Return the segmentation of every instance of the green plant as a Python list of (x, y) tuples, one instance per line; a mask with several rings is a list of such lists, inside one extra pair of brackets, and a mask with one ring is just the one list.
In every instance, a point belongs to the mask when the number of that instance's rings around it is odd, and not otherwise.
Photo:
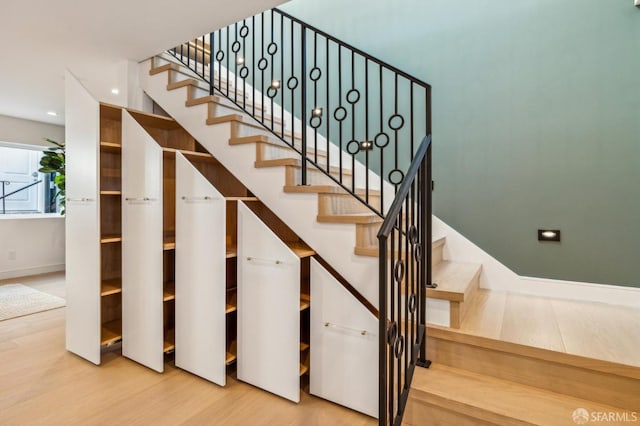
[(60, 199), (61, 213), (63, 216), (65, 213), (65, 159), (65, 142), (57, 142), (51, 139), (45, 138), (46, 141), (54, 145), (43, 152), (43, 156), (40, 161), (40, 167), (39, 172), (44, 173), (55, 173), (54, 182), (57, 188), (57, 191), (53, 199), (53, 201)]

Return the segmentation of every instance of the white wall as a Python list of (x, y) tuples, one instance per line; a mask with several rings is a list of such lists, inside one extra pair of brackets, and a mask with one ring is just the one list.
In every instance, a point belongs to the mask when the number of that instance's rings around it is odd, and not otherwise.
[(24, 218), (27, 215), (21, 215), (20, 218), (0, 217), (0, 279), (4, 279), (48, 272), (64, 270), (65, 256), (65, 237), (64, 218), (58, 216), (30, 215), (35, 217)]
[[(64, 242), (65, 229), (64, 224), (64, 218), (54, 216), (38, 215), (4, 217), (0, 216), (0, 279), (17, 277), (60, 270), (64, 270), (65, 247)], [(44, 146), (48, 145), (42, 138), (48, 138), (60, 141), (64, 141), (64, 127), (50, 124), (0, 115), (0, 142), (8, 142), (17, 147), (21, 145)], [(13, 251), (16, 258), (11, 260)]]
[(0, 141), (31, 145), (48, 146), (48, 143), (42, 139), (47, 138), (59, 141), (64, 140), (64, 127), (56, 125), (1, 115), (0, 116)]

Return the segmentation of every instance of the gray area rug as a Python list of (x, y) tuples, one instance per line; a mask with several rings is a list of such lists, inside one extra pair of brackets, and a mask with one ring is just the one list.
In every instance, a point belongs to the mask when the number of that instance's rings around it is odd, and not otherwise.
[(58, 308), (65, 306), (65, 300), (59, 297), (48, 294), (34, 289), (21, 284), (8, 284), (4, 285), (0, 285), (0, 321)]

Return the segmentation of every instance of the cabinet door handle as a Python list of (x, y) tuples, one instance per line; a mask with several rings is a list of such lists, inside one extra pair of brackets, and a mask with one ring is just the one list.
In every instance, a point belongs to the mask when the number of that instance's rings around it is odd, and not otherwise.
[(209, 201), (218, 200), (221, 198), (215, 198), (208, 196), (204, 196), (200, 197), (196, 196), (188, 197), (190, 196), (183, 196), (180, 198), (186, 202), (203, 201)]
[(155, 198), (145, 197), (127, 197), (126, 196), (125, 201), (132, 202), (142, 202), (153, 201), (157, 200)]
[(96, 200), (92, 198), (81, 197), (83, 198), (75, 198), (67, 197), (66, 200), (68, 202), (91, 202)]
[(246, 257), (246, 260), (249, 261), (256, 261), (260, 262), (273, 263), (277, 265), (283, 264), (286, 262), (276, 259), (271, 259), (255, 257)]

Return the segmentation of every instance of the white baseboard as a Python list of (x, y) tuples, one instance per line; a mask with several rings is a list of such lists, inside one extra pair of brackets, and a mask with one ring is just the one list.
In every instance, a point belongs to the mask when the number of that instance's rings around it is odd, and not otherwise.
[(61, 271), (65, 271), (65, 264), (55, 264), (53, 265), (49, 265), (33, 267), (25, 268), (14, 270), (4, 271), (0, 271), (0, 280), (10, 279), (28, 276)]
[(516, 293), (567, 300), (605, 303), (613, 305), (627, 306), (636, 308), (640, 307), (640, 288), (570, 281), (556, 280), (552, 279), (529, 277), (520, 277), (520, 282), (514, 285), (514, 288), (508, 290)]

